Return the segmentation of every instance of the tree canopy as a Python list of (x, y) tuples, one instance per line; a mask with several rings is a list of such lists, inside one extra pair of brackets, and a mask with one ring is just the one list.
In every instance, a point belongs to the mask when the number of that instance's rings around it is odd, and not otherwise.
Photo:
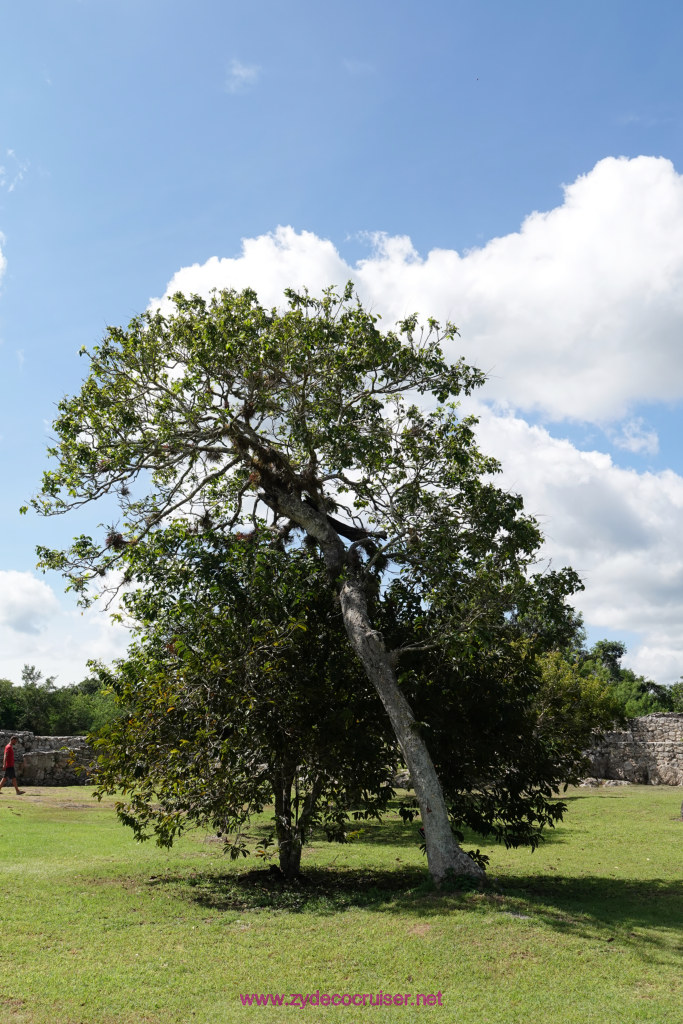
[[(469, 665), (485, 666), (488, 679), (514, 665), (515, 678), (534, 675), (535, 656), (556, 646), (573, 631), (565, 598), (581, 585), (574, 571), (533, 572), (541, 537), (536, 522), (524, 514), (521, 499), (492, 483), (500, 466), (477, 449), (472, 418), (460, 418), (454, 400), (483, 384), (483, 374), (461, 361), (449, 365), (441, 348), (458, 334), (452, 325), (408, 317), (393, 330), (380, 331), (378, 317), (364, 309), (349, 286), (341, 296), (331, 289), (320, 298), (288, 290), (285, 311), (263, 309), (253, 291), (217, 293), (208, 300), (176, 294), (172, 313), (146, 312), (123, 329), (112, 327), (88, 356), (91, 368), (79, 394), (60, 401), (51, 454), (58, 465), (47, 472), (33, 506), (45, 515), (61, 514), (109, 494), (117, 497), (122, 520), (103, 529), (101, 537), (80, 536), (66, 552), (39, 548), (42, 567), (61, 570), (85, 603), (98, 582), (127, 586), (135, 580), (135, 552), (154, 542), (167, 523), (180, 519), (199, 535), (224, 536), (257, 528), (284, 546), (297, 531), (320, 552), (330, 591), (338, 599), (347, 639), (381, 700), (412, 778), (425, 834), (430, 871), (438, 882), (450, 871), (480, 876), (482, 869), (461, 851), (452, 834), (446, 799), (429, 751), (429, 733), (409, 701), (430, 684), (426, 677), (410, 690), (420, 656), (448, 679), (463, 679)], [(392, 613), (382, 595), (391, 589)]]

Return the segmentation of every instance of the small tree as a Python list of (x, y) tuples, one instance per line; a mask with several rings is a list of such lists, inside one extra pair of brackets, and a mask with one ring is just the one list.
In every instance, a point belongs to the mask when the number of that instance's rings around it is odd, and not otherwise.
[(235, 856), (248, 851), (245, 833), (250, 817), (274, 797), (274, 822), (280, 868), (288, 879), (299, 873), (302, 847), (315, 824), (323, 828), (330, 839), (345, 841), (350, 813), (357, 819), (381, 815), (392, 792), (388, 782), (396, 756), (389, 725), (376, 694), (346, 642), (342, 621), (320, 557), (303, 547), (286, 553), (273, 548), (272, 537), (254, 532), (239, 535), (193, 534), (180, 522), (155, 535), (154, 546), (139, 544), (134, 552), (136, 578), (146, 584), (125, 599), (137, 627), (138, 641), (114, 672), (100, 669), (124, 713), (94, 741), (98, 756), (94, 778), (100, 795), (123, 789), (126, 799), (117, 803), (118, 816), (142, 839), (154, 835), (160, 845), (170, 846), (178, 833), (192, 825), (212, 826)]
[(20, 689), (21, 711), (19, 715), (18, 728), (22, 730), (29, 730), (36, 734), (47, 734), (50, 730), (50, 713), (56, 691), (55, 679), (54, 675), (43, 679), (43, 673), (34, 666), (27, 664), (23, 666), (21, 675), (22, 683)]
[(596, 642), (590, 651), (585, 655), (589, 660), (594, 661), (603, 666), (613, 681), (618, 681), (622, 672), (621, 665), (621, 660), (625, 656), (627, 649), (625, 643), (618, 641), (610, 641), (605, 639)]
[[(39, 548), (42, 567), (62, 570), (84, 601), (93, 582), (117, 569), (130, 580), (129, 552), (171, 517), (182, 517), (225, 535), (248, 524), (288, 535), (296, 526), (321, 551), (331, 590), (338, 595), (347, 637), (383, 704), (412, 777), (423, 823), (430, 872), (438, 883), (450, 872), (480, 876), (483, 870), (460, 849), (451, 831), (446, 800), (422, 731), (396, 674), (408, 652), (438, 650), (445, 636), (471, 637), (470, 655), (475, 658), (479, 641), (474, 625), (483, 615), (494, 632), (506, 614), (513, 617), (525, 576), (541, 541), (536, 524), (522, 513), (522, 500), (487, 482), (499, 465), (478, 452), (471, 419), (459, 419), (451, 400), (483, 384), (483, 373), (460, 362), (447, 364), (440, 345), (455, 338), (456, 328), (430, 320), (423, 331), (412, 316), (385, 334), (377, 327), (378, 317), (364, 310), (348, 286), (342, 297), (329, 289), (321, 299), (287, 290), (289, 308), (283, 312), (261, 308), (253, 291), (223, 292), (210, 298), (174, 296), (175, 310), (169, 316), (150, 312), (133, 320), (127, 330), (112, 327), (90, 356), (90, 373), (79, 395), (60, 401), (52, 454), (59, 466), (44, 475), (42, 492), (32, 503), (44, 515), (60, 514), (109, 494), (117, 494), (123, 520), (98, 541), (80, 536), (67, 552)], [(394, 648), (382, 636), (378, 600), (378, 575), (405, 574), (411, 590), (430, 611), (429, 630), (417, 627)], [(556, 578), (556, 589), (566, 594), (580, 586), (576, 576), (568, 572)], [(420, 395), (428, 412), (413, 404)]]
[(676, 683), (671, 684), (670, 689), (671, 706), (670, 711), (677, 713), (683, 713), (683, 680), (679, 679)]

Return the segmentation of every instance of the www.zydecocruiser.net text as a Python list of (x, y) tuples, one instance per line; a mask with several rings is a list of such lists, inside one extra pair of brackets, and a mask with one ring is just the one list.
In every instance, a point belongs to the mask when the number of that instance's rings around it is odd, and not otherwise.
[(313, 993), (265, 994), (239, 994), (243, 1006), (282, 1006), (298, 1009), (304, 1009), (310, 1006), (330, 1007), (334, 1006), (365, 1007), (388, 1007), (392, 1006), (417, 1007), (442, 1006), (442, 993), (386, 993), (381, 990), (376, 993), (327, 993), (317, 990)]

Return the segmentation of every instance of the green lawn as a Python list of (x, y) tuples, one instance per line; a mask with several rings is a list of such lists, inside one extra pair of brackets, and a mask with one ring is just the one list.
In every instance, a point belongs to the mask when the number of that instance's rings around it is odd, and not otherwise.
[[(264, 1021), (383, 1022), (422, 1020), (463, 1024), (677, 1024), (683, 1020), (683, 829), (680, 788), (626, 787), (570, 791), (567, 821), (536, 854), (491, 846), (488, 889), (437, 894), (430, 891), (415, 826), (406, 828), (396, 816), (381, 826), (367, 825), (356, 843), (345, 846), (316, 842), (304, 855), (308, 885), (285, 889), (253, 859), (232, 864), (208, 837), (193, 833), (167, 853), (150, 844), (136, 845), (108, 806), (92, 800), (88, 789), (30, 789), (20, 798), (5, 789), (0, 796), (0, 859), (2, 863), (2, 971), (0, 975), (0, 1023), (82, 1024)], [(243, 1007), (239, 993), (310, 993), (440, 993), (441, 1007)]]

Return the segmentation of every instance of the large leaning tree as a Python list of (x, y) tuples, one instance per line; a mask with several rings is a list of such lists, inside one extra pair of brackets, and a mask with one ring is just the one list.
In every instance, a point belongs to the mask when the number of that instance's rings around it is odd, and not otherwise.
[[(482, 642), (506, 644), (511, 620), (533, 620), (534, 593), (551, 594), (554, 612), (538, 612), (538, 630), (515, 638), (529, 653), (552, 619), (562, 619), (563, 598), (580, 585), (571, 570), (543, 577), (530, 574), (541, 539), (536, 523), (523, 513), (521, 498), (495, 487), (490, 479), (499, 464), (478, 452), (470, 419), (458, 417), (454, 401), (483, 384), (483, 374), (461, 361), (449, 365), (440, 346), (457, 334), (455, 327), (409, 317), (387, 332), (355, 298), (350, 284), (341, 296), (331, 289), (320, 298), (288, 290), (286, 310), (262, 308), (254, 291), (224, 291), (208, 299), (175, 295), (173, 313), (146, 312), (124, 328), (111, 328), (89, 355), (91, 369), (78, 395), (62, 399), (54, 426), (57, 442), (48, 450), (58, 465), (46, 474), (33, 506), (44, 515), (62, 514), (108, 495), (117, 495), (122, 520), (103, 529), (101, 538), (80, 536), (66, 552), (39, 548), (42, 567), (61, 570), (86, 603), (95, 585), (113, 579), (130, 582), (128, 553), (171, 519), (181, 518), (224, 534), (257, 527), (285, 539), (296, 529), (321, 551), (331, 588), (338, 597), (347, 637), (385, 708), (411, 775), (425, 834), (429, 869), (437, 884), (450, 872), (480, 877), (483, 869), (460, 849), (451, 827), (446, 800), (429, 749), (428, 732), (417, 719), (402, 685), (404, 659), (452, 645), (454, 637), (472, 660)], [(426, 614), (414, 616), (412, 635), (396, 643), (382, 634), (377, 586), (399, 578), (407, 601), (416, 601)]]

